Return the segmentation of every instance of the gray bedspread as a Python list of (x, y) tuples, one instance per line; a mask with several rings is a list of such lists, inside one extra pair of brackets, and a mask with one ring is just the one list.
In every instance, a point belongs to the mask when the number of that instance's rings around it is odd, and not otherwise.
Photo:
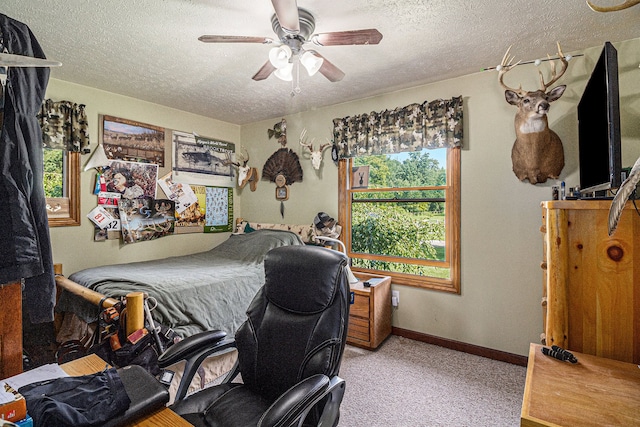
[[(298, 235), (287, 231), (269, 230), (259, 230), (251, 233), (234, 235), (218, 246), (208, 251), (191, 255), (173, 257), (157, 260), (114, 265), (91, 268), (77, 272), (69, 276), (70, 280), (110, 297), (118, 298), (130, 292), (141, 291), (156, 299), (158, 304), (152, 313), (154, 320), (172, 328), (183, 338), (205, 330), (220, 329), (232, 335), (246, 318), (245, 312), (258, 289), (263, 285), (265, 276), (263, 262), (265, 254), (274, 247), (304, 244)], [(56, 310), (60, 312), (73, 312), (86, 322), (96, 321), (99, 313), (97, 307), (78, 296), (66, 291), (60, 295)]]

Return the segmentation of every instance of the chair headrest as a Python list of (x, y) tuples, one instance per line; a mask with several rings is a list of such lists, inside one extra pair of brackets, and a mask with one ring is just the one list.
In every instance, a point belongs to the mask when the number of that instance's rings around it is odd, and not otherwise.
[(265, 270), (265, 292), (269, 301), (281, 308), (298, 313), (316, 313), (325, 309), (332, 301), (342, 282), (347, 280), (345, 270), (347, 259), (345, 255), (336, 251), (316, 246), (283, 246), (271, 250), (267, 253), (264, 264)]

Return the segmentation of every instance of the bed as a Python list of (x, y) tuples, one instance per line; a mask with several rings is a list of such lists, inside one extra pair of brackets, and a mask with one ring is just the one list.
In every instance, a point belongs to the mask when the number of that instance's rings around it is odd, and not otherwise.
[[(156, 260), (96, 267), (83, 270), (68, 276), (70, 281), (107, 297), (118, 298), (132, 292), (144, 292), (157, 301), (157, 305), (152, 314), (155, 321), (172, 328), (179, 335), (183, 337), (207, 330), (220, 329), (232, 335), (245, 319), (245, 311), (251, 300), (263, 282), (264, 276), (263, 263), (264, 255), (272, 248), (287, 245), (304, 245), (304, 241), (298, 234), (276, 229), (254, 229), (255, 231), (232, 234), (228, 240), (208, 251), (199, 253)], [(99, 307), (80, 296), (65, 289), (60, 295), (56, 307), (57, 312), (71, 313), (88, 324), (98, 321)]]
[[(302, 245), (313, 242), (313, 226), (299, 225), (251, 223), (238, 219), (235, 232), (225, 241), (211, 250), (190, 255), (170, 257), (158, 260), (120, 264), (90, 268), (74, 273), (68, 277), (58, 276), (56, 280), (61, 290), (56, 307), (56, 312), (59, 319), (56, 340), (60, 343), (80, 340), (87, 348), (94, 341), (93, 337), (100, 312), (99, 302), (103, 301), (103, 306), (111, 305), (130, 292), (145, 292), (158, 302), (152, 313), (153, 320), (169, 327), (183, 338), (205, 330), (220, 329), (232, 336), (246, 318), (246, 310), (257, 291), (264, 283), (263, 257), (272, 248), (288, 245)], [(189, 393), (214, 382), (232, 368), (236, 352), (207, 360), (190, 386)], [(176, 373), (170, 387), (170, 403), (174, 397), (183, 371), (183, 362), (170, 368)]]

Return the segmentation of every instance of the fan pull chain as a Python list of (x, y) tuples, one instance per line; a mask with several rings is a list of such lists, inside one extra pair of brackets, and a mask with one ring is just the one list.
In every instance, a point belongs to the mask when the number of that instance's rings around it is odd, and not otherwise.
[(299, 83), (300, 62), (298, 58), (296, 58), (295, 61), (295, 78), (292, 82), (292, 86), (291, 97), (293, 97), (301, 93), (301, 89)]

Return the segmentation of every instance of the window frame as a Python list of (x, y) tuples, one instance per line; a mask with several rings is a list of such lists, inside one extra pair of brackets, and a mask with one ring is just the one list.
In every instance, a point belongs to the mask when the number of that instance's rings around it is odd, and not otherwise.
[(76, 226), (81, 226), (80, 207), (80, 166), (81, 154), (77, 152), (72, 152), (66, 151), (64, 158), (63, 164), (64, 183), (67, 196), (58, 198), (46, 198), (47, 207), (53, 206), (60, 206), (61, 209), (54, 211), (47, 208), (48, 221), (49, 227)]
[[(446, 232), (445, 259), (450, 270), (450, 278), (446, 279), (409, 274), (353, 267), (352, 271), (376, 274), (383, 274), (392, 278), (392, 283), (396, 284), (436, 290), (460, 294), (461, 285), (460, 264), (461, 247), (460, 243), (461, 229), (461, 150), (458, 146), (454, 148), (447, 148), (447, 182), (444, 188), (445, 194), (445, 216)], [(346, 245), (348, 257), (354, 257), (358, 256), (351, 251), (351, 197), (352, 191), (359, 191), (350, 189), (352, 158), (339, 160), (338, 183), (339, 188), (338, 201), (339, 206), (338, 215), (338, 222), (343, 225), (341, 238)], [(382, 256), (372, 255), (372, 259), (388, 260)], [(423, 264), (435, 264), (426, 260)]]

